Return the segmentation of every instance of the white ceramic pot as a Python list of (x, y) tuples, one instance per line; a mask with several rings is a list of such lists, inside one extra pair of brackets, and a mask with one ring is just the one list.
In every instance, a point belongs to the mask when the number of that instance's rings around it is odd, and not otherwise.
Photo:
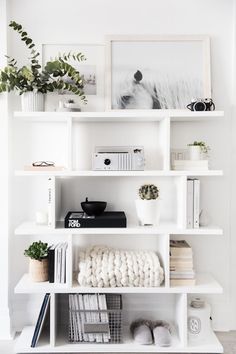
[(71, 112), (76, 111), (81, 111), (81, 110), (80, 106), (76, 103), (70, 103), (66, 102), (65, 101), (64, 106), (68, 111), (73, 111)]
[(192, 160), (201, 160), (201, 150), (200, 146), (198, 146), (190, 145), (189, 147), (188, 145), (189, 153), (189, 159)]
[(44, 111), (44, 94), (40, 93), (42, 92), (36, 92), (30, 91), (22, 94), (21, 97), (22, 111), (27, 112)]
[(145, 225), (153, 225), (157, 226), (159, 225), (160, 215), (160, 199), (152, 200), (146, 200), (138, 199), (134, 202), (136, 203), (136, 209), (138, 218), (140, 225), (144, 226)]
[(30, 279), (35, 282), (43, 282), (48, 280), (48, 259), (46, 258), (40, 261), (39, 260), (31, 259), (30, 257), (29, 264), (29, 271)]

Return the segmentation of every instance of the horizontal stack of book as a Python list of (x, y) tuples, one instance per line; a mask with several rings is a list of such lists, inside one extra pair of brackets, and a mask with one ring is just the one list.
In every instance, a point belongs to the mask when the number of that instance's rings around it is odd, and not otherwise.
[(195, 178), (196, 179), (188, 179), (187, 182), (187, 228), (199, 228), (199, 224), (200, 206), (200, 180)]
[(193, 254), (192, 249), (188, 243), (184, 240), (176, 241), (171, 239), (170, 244), (170, 286), (192, 286), (196, 284), (195, 274), (193, 266)]
[(208, 170), (208, 160), (174, 160), (173, 163), (173, 169), (175, 170), (179, 170), (196, 171)]
[(49, 271), (48, 269), (49, 275), (49, 283), (66, 283), (66, 273), (67, 265), (66, 267), (67, 259), (67, 250), (68, 246), (67, 242), (63, 242), (65, 243), (60, 243), (52, 245), (49, 249), (48, 255)]

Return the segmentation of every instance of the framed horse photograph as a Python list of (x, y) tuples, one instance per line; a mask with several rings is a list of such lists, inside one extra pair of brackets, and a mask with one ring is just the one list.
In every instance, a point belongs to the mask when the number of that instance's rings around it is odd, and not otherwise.
[(210, 38), (207, 36), (184, 35), (172, 36), (133, 36), (106, 36), (106, 106), (107, 110), (134, 109), (185, 109), (188, 104), (193, 100), (211, 97), (210, 43)]

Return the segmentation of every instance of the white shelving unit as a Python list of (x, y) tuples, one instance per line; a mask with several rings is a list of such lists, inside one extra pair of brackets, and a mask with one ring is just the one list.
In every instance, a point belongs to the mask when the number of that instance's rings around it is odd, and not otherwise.
[[(208, 112), (193, 112), (186, 110), (162, 110), (140, 111), (132, 110), (128, 111), (90, 112), (69, 113), (65, 112), (15, 112), (14, 116), (16, 121), (28, 124), (63, 124), (66, 138), (66, 165), (64, 170), (58, 171), (27, 171), (21, 168), (15, 171), (15, 176), (52, 179), (56, 198), (53, 214), (55, 221), (53, 227), (36, 225), (34, 221), (25, 221), (16, 227), (15, 232), (18, 237), (43, 235), (49, 239), (59, 237), (68, 243), (67, 284), (34, 283), (30, 281), (28, 274), (22, 276), (15, 288), (15, 292), (21, 294), (42, 294), (51, 293), (50, 312), (50, 333), (45, 337), (40, 338), (37, 348), (30, 348), (34, 327), (24, 327), (16, 346), (16, 353), (25, 353), (108, 352), (156, 352), (197, 353), (223, 353), (223, 348), (214, 334), (203, 343), (193, 344), (189, 342), (187, 334), (187, 307), (189, 294), (220, 294), (224, 290), (211, 274), (197, 274), (197, 281), (195, 286), (187, 287), (171, 287), (169, 280), (169, 241), (173, 235), (193, 235), (198, 238), (203, 235), (222, 236), (223, 230), (219, 227), (214, 225), (197, 229), (186, 229), (186, 201), (187, 179), (190, 175), (205, 179), (223, 175), (222, 170), (192, 171), (172, 171), (170, 165), (171, 139), (171, 125), (179, 122), (183, 123), (213, 121), (224, 116), (224, 112), (220, 111)], [(125, 296), (155, 296), (158, 305), (158, 299), (165, 296), (170, 300), (173, 306), (170, 318), (175, 324), (176, 332), (173, 336), (172, 346), (167, 348), (160, 348), (154, 345), (144, 346), (134, 344), (128, 334), (128, 328), (122, 344), (69, 344), (66, 337), (68, 333), (62, 333), (57, 322), (57, 300), (58, 294), (81, 293), (95, 293), (119, 293)], [(57, 197), (59, 189), (67, 188), (75, 180), (87, 182), (87, 178), (91, 184), (103, 177), (115, 184), (121, 180), (126, 181), (145, 178), (163, 181), (163, 184), (167, 183), (167, 189), (175, 190), (174, 198), (176, 213), (168, 220), (161, 220), (160, 227), (141, 227), (136, 223), (128, 218), (128, 227), (117, 229), (112, 228), (76, 229), (65, 229), (60, 213), (63, 206)], [(83, 288), (79, 286), (74, 276), (74, 254), (73, 250), (77, 240), (86, 236), (94, 240), (93, 236), (100, 235), (103, 239), (110, 235), (119, 236), (120, 242), (126, 241), (135, 237), (144, 237), (155, 246), (161, 260), (165, 274), (165, 282), (161, 287), (153, 288)], [(86, 169), (75, 169), (73, 157), (75, 140), (73, 132), (75, 126), (79, 123), (109, 123), (121, 124), (130, 123), (149, 123), (158, 123), (159, 143), (159, 166), (155, 169), (151, 169), (144, 171), (93, 171)]]

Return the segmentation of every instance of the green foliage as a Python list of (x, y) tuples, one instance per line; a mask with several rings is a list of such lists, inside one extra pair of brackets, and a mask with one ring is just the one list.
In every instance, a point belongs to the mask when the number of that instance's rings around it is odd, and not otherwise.
[(142, 185), (139, 189), (139, 195), (142, 200), (154, 200), (158, 198), (159, 196), (159, 190), (155, 185), (151, 184), (144, 184), (146, 185)]
[(0, 93), (5, 92), (16, 91), (20, 94), (30, 91), (37, 91), (42, 93), (53, 92), (59, 90), (66, 90), (74, 94), (78, 95), (83, 102), (87, 103), (86, 97), (83, 91), (84, 83), (79, 71), (70, 64), (71, 61), (78, 62), (86, 60), (85, 56), (81, 53), (71, 53), (71, 52), (62, 54), (52, 60), (47, 62), (43, 68), (39, 62), (40, 53), (37, 51), (34, 43), (22, 26), (14, 21), (11, 21), (9, 26), (20, 35), (21, 40), (25, 43), (30, 52), (28, 59), (30, 64), (18, 68), (16, 59), (7, 56), (7, 66), (0, 70)]
[(195, 141), (192, 143), (187, 145), (190, 146), (199, 146), (202, 153), (208, 154), (207, 153), (209, 152), (210, 148), (205, 142), (201, 141), (197, 142), (199, 141)]
[(48, 244), (40, 241), (38, 242), (33, 242), (29, 247), (29, 248), (24, 251), (24, 255), (33, 259), (40, 261), (48, 256)]

